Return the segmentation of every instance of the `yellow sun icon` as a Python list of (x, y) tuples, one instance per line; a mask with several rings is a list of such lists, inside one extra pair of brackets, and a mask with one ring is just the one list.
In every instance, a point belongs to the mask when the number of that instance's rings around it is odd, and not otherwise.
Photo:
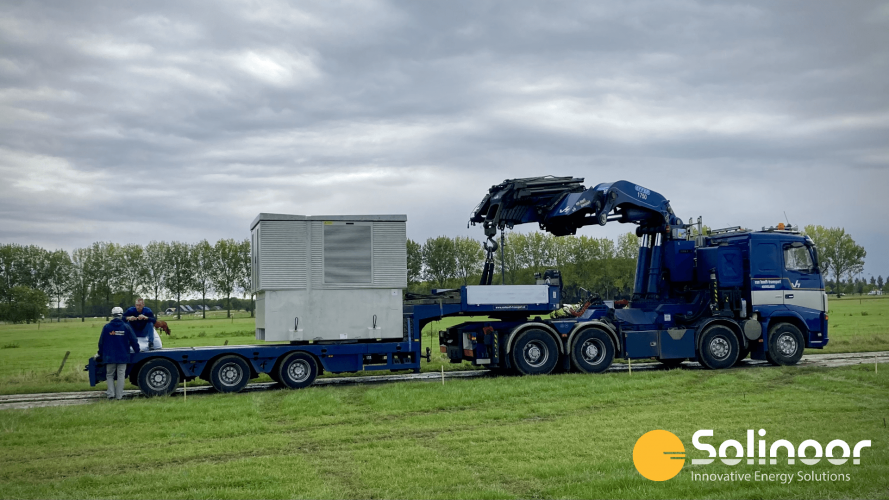
[(684, 465), (685, 459), (685, 451), (684, 446), (678, 437), (669, 431), (661, 430), (653, 430), (645, 434), (638, 439), (633, 450), (633, 461), (638, 472), (647, 479), (655, 481), (666, 481), (677, 475)]

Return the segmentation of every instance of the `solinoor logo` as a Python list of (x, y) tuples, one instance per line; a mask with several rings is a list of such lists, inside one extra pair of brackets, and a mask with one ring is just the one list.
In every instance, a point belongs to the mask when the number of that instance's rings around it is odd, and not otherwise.
[(655, 481), (665, 481), (671, 479), (679, 473), (685, 462), (685, 449), (680, 439), (673, 433), (663, 430), (654, 430), (646, 433), (637, 440), (633, 450), (633, 459), (635, 467), (640, 474), (648, 479)]
[[(767, 433), (763, 428), (756, 433), (751, 429), (746, 432), (746, 443), (732, 439), (725, 440), (717, 447), (706, 442), (702, 438), (714, 437), (714, 430), (697, 430), (692, 437), (692, 444), (696, 450), (707, 452), (709, 458), (693, 458), (692, 465), (708, 465), (718, 460), (726, 465), (734, 466), (744, 462), (748, 465), (777, 465), (782, 462), (792, 466), (798, 461), (806, 465), (816, 465), (823, 459), (835, 466), (844, 465), (851, 457), (853, 465), (859, 465), (862, 450), (871, 446), (871, 440), (861, 440), (852, 447), (843, 440), (835, 439), (823, 446), (817, 440), (807, 439), (797, 445), (785, 439), (778, 439), (770, 444), (765, 437)], [(681, 440), (674, 434), (665, 430), (654, 430), (646, 433), (637, 440), (633, 450), (633, 462), (638, 472), (647, 479), (655, 481), (665, 481), (677, 476), (686, 462), (685, 448)], [(753, 477), (761, 477), (762, 471), (754, 471)], [(800, 478), (805, 477), (804, 472), (799, 471)]]

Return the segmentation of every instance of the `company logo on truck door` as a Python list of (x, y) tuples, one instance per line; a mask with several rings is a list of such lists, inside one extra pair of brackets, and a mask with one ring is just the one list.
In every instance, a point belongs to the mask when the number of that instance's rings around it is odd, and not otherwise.
[[(862, 440), (851, 447), (847, 442), (837, 439), (831, 441), (825, 446), (813, 439), (807, 439), (797, 445), (785, 439), (779, 439), (769, 444), (765, 438), (766, 430), (761, 428), (757, 433), (760, 439), (755, 439), (754, 430), (748, 429), (746, 435), (746, 446), (734, 439), (724, 440), (717, 448), (701, 439), (714, 436), (714, 430), (699, 430), (692, 435), (692, 444), (695, 449), (707, 452), (710, 458), (695, 458), (690, 462), (694, 465), (710, 465), (718, 459), (724, 464), (732, 466), (740, 464), (746, 460), (746, 465), (778, 465), (786, 460), (787, 465), (795, 465), (797, 460), (806, 465), (816, 465), (824, 459), (831, 464), (837, 466), (846, 464), (851, 457), (853, 465), (860, 465), (861, 450), (871, 447), (871, 440)], [(638, 439), (633, 450), (633, 461), (637, 470), (642, 476), (654, 481), (665, 481), (676, 476), (685, 464), (685, 446), (675, 434), (664, 430), (652, 430)], [(755, 470), (755, 473), (731, 474), (743, 480), (779, 480), (790, 483), (794, 478), (782, 478), (788, 474), (770, 474)], [(850, 474), (832, 474), (835, 478), (817, 478), (800, 470), (797, 474), (800, 480), (850, 480)], [(696, 476), (712, 476), (704, 473), (692, 473)]]

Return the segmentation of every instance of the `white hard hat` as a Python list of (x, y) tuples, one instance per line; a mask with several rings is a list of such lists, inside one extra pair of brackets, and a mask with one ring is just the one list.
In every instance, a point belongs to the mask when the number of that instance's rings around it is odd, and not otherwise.
[(120, 307), (114, 307), (111, 312), (112, 316), (122, 316), (123, 312), (122, 308)]

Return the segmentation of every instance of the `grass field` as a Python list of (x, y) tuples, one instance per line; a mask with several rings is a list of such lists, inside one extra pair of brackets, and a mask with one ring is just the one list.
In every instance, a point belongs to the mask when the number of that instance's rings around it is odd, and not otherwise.
[[(26, 325), (0, 325), (0, 394), (89, 390), (88, 379), (83, 367), (90, 356), (96, 353), (98, 335), (105, 322), (104, 318), (94, 318), (82, 323), (78, 320), (59, 323), (46, 323)], [(889, 350), (889, 298), (847, 298), (830, 300), (830, 343), (826, 349), (808, 352), (852, 352)], [(224, 318), (224, 313), (217, 313), (215, 318), (202, 319), (192, 316), (184, 317), (180, 320), (166, 318), (174, 335), (163, 339), (164, 347), (182, 347), (204, 345), (241, 344), (254, 342), (254, 321), (246, 313), (238, 313), (233, 320)], [(423, 343), (433, 349), (432, 363), (422, 362), (423, 371), (437, 370), (473, 369), (469, 364), (451, 364), (437, 352), (437, 331), (450, 325), (465, 321), (465, 318), (448, 318), (428, 325), (424, 332)], [(55, 376), (66, 351), (72, 352), (60, 376)], [(258, 381), (270, 381), (264, 374)]]
[[(378, 386), (316, 387), (303, 390), (103, 402), (91, 405), (0, 412), (0, 498), (10, 498), (620, 498), (886, 498), (889, 493), (889, 432), (884, 421), (889, 415), (889, 369), (875, 373), (872, 365), (828, 369), (795, 367), (748, 370), (615, 373), (592, 376), (576, 374), (407, 383)], [(797, 445), (810, 438), (824, 445), (836, 438), (853, 444), (868, 438), (874, 443), (862, 453), (861, 465), (786, 465), (766, 466), (686, 465), (676, 477), (660, 484), (638, 475), (631, 460), (634, 443), (646, 431), (665, 428), (680, 437), (689, 458), (706, 458), (706, 454), (692, 448), (691, 437), (697, 429), (714, 429), (710, 444), (729, 439), (743, 440), (747, 429), (767, 429), (769, 442), (784, 438)], [(691, 473), (772, 473), (823, 472), (848, 473), (851, 480), (838, 482), (811, 481), (726, 483), (693, 481)]]

